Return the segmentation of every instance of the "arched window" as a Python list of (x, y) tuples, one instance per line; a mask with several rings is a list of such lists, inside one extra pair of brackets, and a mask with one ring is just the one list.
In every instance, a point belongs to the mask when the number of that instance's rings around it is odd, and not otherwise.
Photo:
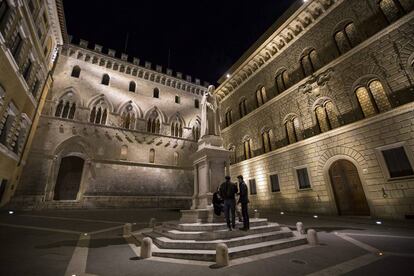
[(106, 123), (107, 118), (108, 114), (108, 109), (106, 103), (103, 101), (101, 101), (92, 107), (92, 109), (90, 115), (90, 120), (89, 118), (90, 123), (99, 124), (105, 125)]
[(306, 77), (312, 74), (320, 68), (320, 65), (318, 56), (316, 50), (312, 49), (308, 54), (304, 55), (301, 59), (301, 66), (304, 76)]
[(390, 109), (391, 107), (382, 84), (379, 80), (374, 80), (367, 85), (369, 86), (362, 86), (356, 89), (355, 93), (364, 117), (369, 117), (378, 113), (383, 112)]
[(154, 149), (150, 149), (149, 156), (149, 163), (155, 163), (155, 151)]
[(200, 100), (196, 99), (194, 101), (194, 107), (198, 109), (199, 107), (199, 101)]
[(177, 116), (172, 122), (171, 125), (171, 136), (178, 137), (182, 137), (183, 133), (183, 128), (182, 123)]
[(102, 84), (108, 86), (110, 81), (110, 78), (108, 74), (104, 74), (102, 77), (101, 85)]
[(317, 106), (315, 110), (315, 114), (319, 128), (320, 132), (323, 133), (340, 126), (340, 125), (336, 111), (336, 109), (331, 101), (327, 101), (322, 105)]
[(225, 119), (226, 127), (230, 126), (231, 125), (233, 121), (232, 116), (232, 110), (230, 109), (229, 108), (225, 114)]
[(263, 153), (266, 153), (271, 151), (272, 150), (271, 143), (271, 130), (269, 129), (264, 129), (261, 135), (263, 148)]
[(245, 160), (249, 159), (253, 157), (252, 146), (251, 148), (252, 140), (250, 138), (246, 138), (243, 142), (244, 152), (244, 156)]
[(81, 69), (80, 67), (76, 65), (77, 66), (74, 66), (72, 70), (71, 77), (78, 78), (80, 77)]
[(136, 90), (136, 83), (133, 81), (132, 80), (129, 84), (129, 92), (135, 92)]
[(256, 91), (256, 95), (257, 107), (259, 107), (265, 103), (266, 103), (267, 99), (267, 97), (266, 90), (264, 86), (262, 86)]
[(128, 105), (122, 113), (121, 117), (122, 121), (122, 127), (128, 129), (135, 129), (136, 118), (135, 114), (131, 105)]
[(147, 121), (147, 132), (156, 133), (154, 134), (159, 134), (160, 132), (161, 120), (160, 122), (159, 114), (154, 110), (151, 114)]
[(153, 98), (159, 98), (159, 96), (160, 92), (158, 88), (154, 88), (153, 93)]
[(10, 8), (8, 2), (9, 1), (1, 1), (0, 4), (0, 32), (2, 32), (3, 36), (5, 36), (4, 31), (6, 27), (6, 23), (8, 18), (10, 14)]
[(179, 165), (179, 153), (178, 152), (174, 152), (174, 157), (173, 155), (174, 159), (173, 162), (174, 160), (174, 165), (177, 166)]
[(239, 106), (239, 112), (240, 118), (243, 118), (246, 114), (247, 116), (247, 100), (244, 98), (240, 101)]
[(201, 132), (200, 125), (200, 121), (198, 120), (195, 121), (197, 122), (193, 125), (192, 130), (193, 139), (196, 141), (198, 141), (200, 138), (200, 130)]
[(75, 114), (76, 110), (76, 103), (73, 102), (69, 100), (63, 99), (61, 99), (56, 107), (55, 113), (55, 117), (57, 117), (67, 119), (74, 119)]
[(289, 144), (292, 144), (300, 140), (301, 138), (301, 132), (300, 123), (298, 117), (294, 116), (292, 116), (286, 120), (285, 125), (286, 136)]
[(391, 23), (397, 20), (406, 13), (403, 7), (399, 1), (397, 0), (379, 0), (378, 3), (380, 9), (384, 16), (388, 22), (389, 23)]
[(346, 52), (358, 44), (358, 39), (356, 29), (354, 23), (353, 24), (352, 22), (347, 24), (344, 28), (336, 32), (334, 37), (339, 53), (342, 54)]
[(276, 75), (275, 82), (277, 94), (279, 94), (286, 90), (288, 87), (289, 81), (289, 77), (286, 69), (280, 73)]

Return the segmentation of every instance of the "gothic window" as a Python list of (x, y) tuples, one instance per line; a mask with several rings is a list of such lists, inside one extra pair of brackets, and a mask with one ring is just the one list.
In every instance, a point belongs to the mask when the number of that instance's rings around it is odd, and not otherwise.
[(174, 159), (174, 165), (177, 166), (178, 166), (179, 162), (179, 153), (178, 152), (174, 152), (174, 157), (173, 155)]
[(108, 114), (108, 110), (107, 106), (105, 102), (101, 101), (102, 102), (99, 102), (94, 106), (93, 107), (90, 114), (90, 123), (99, 124), (105, 125), (106, 123), (107, 118)]
[(319, 65), (319, 61), (316, 50), (311, 50), (308, 54), (304, 55), (301, 59), (301, 65), (304, 76), (306, 77), (312, 74), (319, 69), (320, 63)]
[(319, 129), (321, 133), (326, 132), (332, 129), (340, 126), (336, 110), (332, 102), (328, 100), (324, 105), (320, 105), (315, 109), (315, 113)]
[(151, 115), (148, 119), (147, 124), (147, 132), (156, 133), (154, 134), (159, 134), (160, 132), (161, 120), (160, 122), (159, 114), (154, 110)]
[(196, 99), (194, 101), (194, 107), (198, 109), (199, 107), (199, 101), (200, 100)]
[(298, 117), (294, 116), (291, 116), (285, 123), (285, 128), (287, 139), (289, 144), (292, 144), (300, 140), (301, 132), (300, 123)]
[(31, 92), (32, 94), (35, 98), (37, 97), (37, 93), (39, 89), (40, 85), (40, 81), (37, 79), (36, 79), (33, 84), (31, 88)]
[(183, 135), (183, 127), (181, 122), (177, 116), (172, 122), (171, 125), (171, 136), (178, 137), (182, 137)]
[(348, 51), (352, 48), (357, 45), (358, 41), (358, 39), (356, 29), (354, 23), (351, 22), (346, 25), (343, 29), (335, 33), (335, 40), (339, 53), (342, 54)]
[(159, 96), (160, 92), (158, 88), (154, 88), (153, 93), (153, 98), (159, 98)]
[(404, 8), (402, 7), (401, 3), (397, 0), (381, 0), (377, 2), (379, 6), (381, 11), (385, 17), (389, 24), (397, 20), (403, 15), (405, 14)]
[(279, 94), (286, 90), (288, 88), (289, 78), (288, 74), (286, 70), (284, 70), (284, 71), (276, 75), (275, 82), (277, 94)]
[(264, 86), (262, 86), (256, 91), (256, 95), (257, 107), (259, 107), (265, 103), (266, 103), (267, 99), (267, 97), (266, 90)]
[(261, 135), (263, 148), (263, 153), (266, 153), (271, 151), (272, 150), (271, 143), (271, 130), (269, 129), (265, 129), (262, 133)]
[(226, 127), (230, 126), (232, 123), (233, 122), (232, 117), (232, 111), (230, 108), (225, 114), (225, 119)]
[(108, 86), (110, 81), (110, 78), (108, 74), (104, 74), (102, 77), (101, 85), (102, 84)]
[(180, 97), (179, 96), (175, 96), (175, 102), (176, 104), (180, 104)]
[(241, 100), (239, 104), (239, 112), (240, 118), (243, 118), (246, 114), (247, 116), (247, 101), (245, 98)]
[(249, 159), (253, 157), (252, 146), (251, 148), (252, 140), (250, 138), (246, 138), (248, 139), (245, 139), (243, 143), (244, 151), (244, 156), (245, 160)]
[(80, 67), (76, 65), (77, 66), (74, 66), (72, 70), (71, 77), (78, 78), (80, 77), (81, 69)]
[(154, 149), (150, 149), (149, 156), (149, 163), (155, 163), (155, 151)]
[(121, 117), (122, 121), (122, 127), (126, 129), (135, 129), (136, 116), (131, 105), (128, 105), (122, 113)]
[(74, 117), (76, 110), (76, 103), (73, 102), (69, 100), (63, 99), (61, 99), (56, 107), (55, 113), (55, 117), (57, 117), (67, 119), (74, 119)]
[(230, 157), (230, 164), (235, 164), (237, 162), (236, 153), (236, 147), (234, 145), (230, 145), (228, 148), (229, 151), (231, 152)]
[(376, 80), (370, 82), (368, 86), (363, 86), (356, 89), (355, 93), (364, 117), (369, 117), (378, 113), (383, 112), (390, 109), (391, 107), (387, 97), (384, 89), (380, 81)]
[(136, 90), (136, 83), (133, 81), (132, 80), (129, 84), (129, 92), (135, 92)]
[(195, 124), (193, 126), (192, 131), (193, 139), (196, 141), (198, 141), (200, 137), (200, 123), (198, 119)]
[(3, 107), (5, 98), (6, 96), (6, 92), (2, 85), (0, 83), (0, 111), (2, 107)]

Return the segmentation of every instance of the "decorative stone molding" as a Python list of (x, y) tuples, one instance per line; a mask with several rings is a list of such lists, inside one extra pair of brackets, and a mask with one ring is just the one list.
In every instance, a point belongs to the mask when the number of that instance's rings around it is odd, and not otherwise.
[(305, 3), (280, 27), (261, 45), (257, 47), (257, 50), (246, 59), (235, 71), (230, 73), (232, 75), (227, 79), (215, 90), (216, 95), (218, 95), (220, 100), (229, 95), (239, 86), (248, 80), (260, 68), (264, 66), (274, 59), (277, 56), (283, 53), (285, 49), (310, 28), (315, 22), (320, 20), (324, 16), (332, 9), (344, 0), (312, 0)]
[(81, 39), (81, 45), (65, 44), (61, 47), (61, 54), (67, 56), (74, 58), (116, 71), (159, 84), (168, 86), (198, 95), (202, 95), (206, 92), (206, 87), (200, 85), (200, 80), (195, 78), (195, 83), (191, 83), (191, 77), (189, 76), (184, 80), (181, 73), (177, 73), (177, 77), (174, 77), (171, 69), (167, 69), (166, 74), (162, 73), (162, 66), (157, 66), (156, 70), (152, 70), (150, 62), (146, 62), (144, 67), (139, 66), (139, 59), (133, 57), (133, 61), (131, 64), (127, 59), (127, 55), (123, 53), (121, 59), (116, 58), (114, 50), (110, 49), (107, 54), (102, 53), (102, 46), (96, 44), (94, 47), (95, 50), (86, 49), (87, 41)]

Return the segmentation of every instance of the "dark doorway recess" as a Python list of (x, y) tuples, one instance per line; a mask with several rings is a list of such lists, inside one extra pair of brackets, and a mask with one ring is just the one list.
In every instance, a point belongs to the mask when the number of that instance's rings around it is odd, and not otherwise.
[(74, 156), (70, 156), (62, 158), (57, 179), (54, 192), (54, 200), (76, 200), (79, 191), (81, 180), (84, 164), (84, 159)]
[(346, 160), (338, 160), (332, 164), (329, 170), (329, 173), (338, 210), (339, 215), (364, 216), (369, 216), (370, 214), (369, 207), (366, 198), (358, 172), (358, 171), (354, 164)]

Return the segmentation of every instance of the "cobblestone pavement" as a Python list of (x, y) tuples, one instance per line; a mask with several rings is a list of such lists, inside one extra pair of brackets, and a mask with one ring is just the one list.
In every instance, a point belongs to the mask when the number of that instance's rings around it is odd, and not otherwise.
[(179, 218), (179, 211), (173, 210), (138, 209), (140, 210), (81, 210), (22, 212), (15, 211), (12, 215), (7, 209), (0, 212), (0, 275), (8, 276), (31, 275), (53, 276), (66, 275), (179, 275), (231, 275), (340, 275), (411, 275), (414, 270), (414, 223), (410, 221), (399, 222), (395, 221), (378, 221), (366, 218), (320, 217), (315, 218), (311, 215), (265, 213), (261, 215), (279, 223), (294, 228), (296, 222), (301, 220), (306, 228), (317, 229), (320, 245), (313, 247), (306, 247), (299, 250), (287, 251), (281, 255), (270, 253), (234, 260), (229, 267), (216, 269), (212, 263), (188, 262), (154, 258), (141, 261), (138, 255), (139, 245), (123, 237), (123, 224), (133, 223), (133, 232), (147, 227), (151, 218), (156, 218), (157, 222), (175, 220)]

